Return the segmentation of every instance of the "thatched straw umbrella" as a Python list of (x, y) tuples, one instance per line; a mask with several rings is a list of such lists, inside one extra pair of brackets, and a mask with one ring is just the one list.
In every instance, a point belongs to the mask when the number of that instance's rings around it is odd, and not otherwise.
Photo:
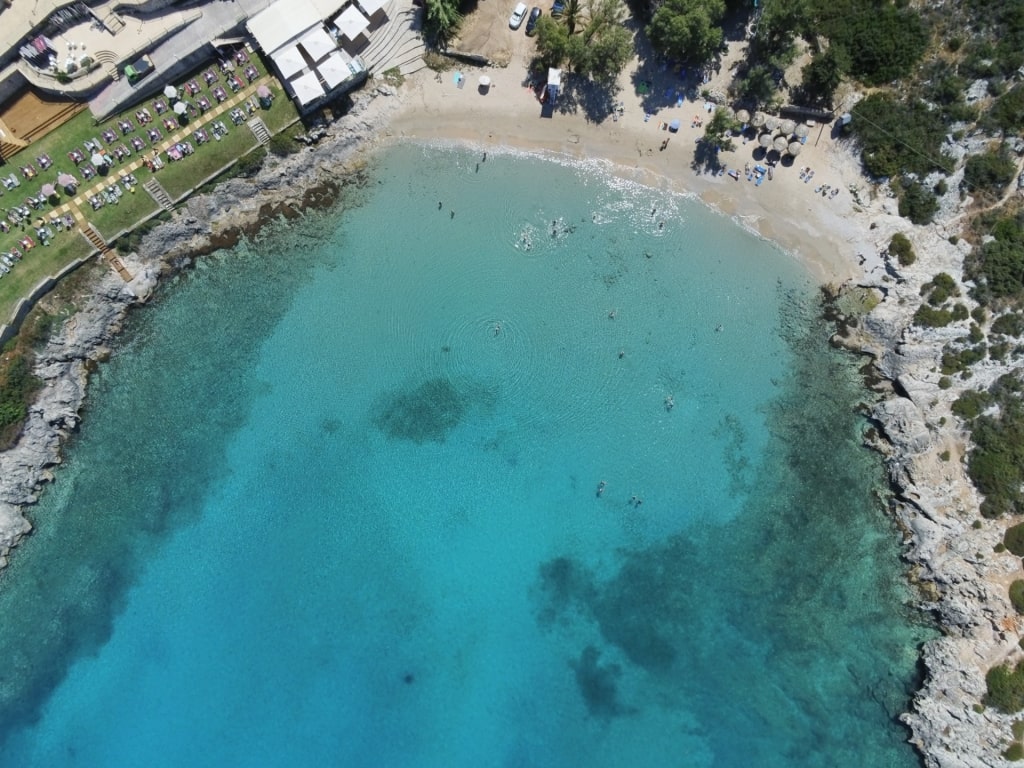
[(802, 122), (795, 127), (794, 133), (797, 137), (804, 138), (809, 135), (810, 127)]
[(773, 132), (777, 129), (778, 125), (778, 120), (773, 117), (767, 117), (765, 123), (765, 129), (771, 132)]
[(735, 117), (740, 123), (746, 123), (750, 122), (750, 115), (748, 111), (744, 109), (736, 110)]
[(794, 141), (789, 144), (788, 149), (789, 154), (795, 157), (801, 152), (803, 145), (798, 141)]
[(774, 148), (781, 153), (786, 151), (788, 147), (789, 142), (787, 137), (783, 135), (775, 137), (773, 144)]
[(788, 119), (783, 121), (782, 121), (779, 127), (780, 131), (785, 134), (788, 135), (792, 134), (796, 126), (795, 121)]
[(765, 132), (759, 135), (758, 140), (759, 145), (763, 147), (768, 148), (772, 145), (772, 137), (770, 133)]
[(765, 124), (766, 119), (766, 115), (761, 112), (755, 112), (751, 120), (751, 124), (756, 128), (759, 128)]

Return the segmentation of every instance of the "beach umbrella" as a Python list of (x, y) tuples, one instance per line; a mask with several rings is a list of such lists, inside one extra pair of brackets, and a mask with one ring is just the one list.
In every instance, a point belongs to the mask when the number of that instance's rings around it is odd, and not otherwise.
[(56, 187), (52, 184), (44, 184), (41, 188), (41, 193), (48, 198), (56, 196), (57, 192)]
[(748, 111), (744, 109), (739, 109), (735, 114), (735, 119), (742, 123), (746, 123), (750, 122), (750, 116)]
[(257, 89), (256, 93), (259, 98), (271, 98), (272, 94), (271, 90), (265, 85), (260, 85)]
[(673, 132), (678, 132), (681, 124), (679, 119), (675, 119), (670, 122), (669, 126), (669, 130)]
[(91, 163), (95, 166), (99, 167), (105, 164), (105, 159), (103, 155), (98, 153), (94, 153), (91, 157)]
[(177, 97), (177, 89), (171, 85), (167, 85), (163, 92), (165, 97), (173, 99)]
[(788, 149), (789, 154), (793, 156), (797, 156), (802, 149), (802, 144), (798, 141), (794, 141), (789, 144)]
[(796, 127), (795, 121), (787, 119), (787, 120), (782, 121), (779, 127), (780, 131), (786, 135), (790, 135)]
[(77, 183), (76, 179), (72, 175), (65, 173), (60, 173), (57, 178), (57, 184), (64, 187), (71, 186), (75, 185)]
[(778, 126), (778, 120), (773, 117), (767, 117), (765, 121), (765, 129), (770, 132), (774, 132)]
[(751, 124), (756, 128), (759, 128), (765, 124), (766, 120), (766, 116), (761, 112), (755, 112), (751, 120)]
[(175, 104), (173, 109), (176, 115), (184, 115), (187, 111), (187, 106), (184, 102), (180, 101)]
[(776, 137), (775, 137), (773, 145), (775, 149), (781, 153), (787, 150), (788, 146), (788, 140), (786, 136), (781, 135)]
[(808, 125), (801, 123), (796, 126), (794, 132), (797, 137), (804, 138), (808, 136), (810, 129)]
[(758, 138), (758, 142), (760, 146), (767, 148), (771, 146), (772, 142), (772, 138), (770, 133), (765, 132), (760, 134)]
[(484, 88), (488, 88), (491, 84), (491, 80), (488, 76), (484, 75), (479, 77), (479, 85)]

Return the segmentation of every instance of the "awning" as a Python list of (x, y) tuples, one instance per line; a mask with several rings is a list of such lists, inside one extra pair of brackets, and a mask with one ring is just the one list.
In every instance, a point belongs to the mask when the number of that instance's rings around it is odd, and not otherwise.
[(338, 48), (333, 40), (327, 33), (321, 25), (309, 31), (300, 39), (299, 43), (314, 62), (320, 62)]
[(296, 46), (291, 46), (273, 54), (272, 58), (280, 71), (282, 76), (286, 80), (301, 72), (306, 68), (306, 64)]
[(353, 73), (349, 67), (345, 55), (340, 51), (337, 51), (326, 60), (317, 65), (317, 69), (327, 86), (332, 90), (351, 77)]
[(372, 17), (384, 7), (386, 0), (358, 0), (359, 5), (368, 17)]
[(320, 25), (325, 17), (314, 3), (303, 0), (279, 0), (248, 20), (247, 27), (265, 52), (272, 53), (297, 36), (314, 26)]
[(289, 81), (290, 86), (302, 106), (306, 106), (323, 97), (325, 93), (317, 77), (315, 72), (309, 72), (293, 80)]
[(338, 18), (335, 22), (342, 36), (351, 41), (353, 41), (361, 35), (368, 28), (369, 24), (368, 20), (356, 6), (350, 5)]

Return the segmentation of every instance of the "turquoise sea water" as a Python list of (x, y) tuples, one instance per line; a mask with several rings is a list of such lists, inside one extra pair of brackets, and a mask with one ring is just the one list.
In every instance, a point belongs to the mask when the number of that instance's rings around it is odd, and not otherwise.
[(812, 285), (796, 261), (690, 201), (616, 181), (606, 174), (519, 156), (406, 146), (383, 153), (365, 188), (347, 191), (336, 212), (312, 215), (205, 261), (132, 318), (121, 349), (94, 379), (85, 421), (53, 486), (33, 514), (38, 529), (0, 578), (0, 764), (26, 766), (730, 766), (917, 765), (896, 718), (913, 690), (917, 645), (929, 634), (909, 608), (894, 533), (878, 506), (882, 479), (878, 458), (860, 448), (856, 362), (828, 348)]

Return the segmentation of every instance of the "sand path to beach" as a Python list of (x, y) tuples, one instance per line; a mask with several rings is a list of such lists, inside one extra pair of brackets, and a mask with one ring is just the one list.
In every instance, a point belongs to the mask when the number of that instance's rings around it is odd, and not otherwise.
[[(819, 281), (835, 283), (865, 275), (881, 265), (877, 253), (884, 244), (874, 242), (869, 229), (870, 211), (854, 204), (849, 185), (861, 187), (861, 204), (871, 205), (856, 162), (847, 148), (829, 136), (829, 127), (813, 129), (802, 152), (793, 163), (774, 167), (773, 179), (757, 187), (741, 173), (745, 164), (755, 165), (756, 142), (738, 140), (736, 150), (721, 154), (723, 164), (741, 171), (740, 179), (698, 173), (691, 166), (700, 129), (691, 127), (693, 116), (702, 114), (703, 100), (663, 109), (646, 119), (640, 95), (636, 94), (632, 80), (640, 65), (635, 59), (618, 78), (619, 92), (614, 99), (625, 105), (617, 121), (610, 115), (600, 122), (588, 120), (581, 111), (541, 117), (541, 106), (533, 90), (524, 85), (532, 42), (521, 31), (504, 30), (512, 37), (512, 60), (508, 67), (460, 68), (467, 81), (460, 90), (453, 80), (454, 71), (439, 74), (426, 69), (409, 78), (402, 87), (403, 106), (389, 124), (388, 139), (452, 140), (485, 148), (505, 146), (524, 150), (560, 153), (574, 159), (608, 160), (620, 175), (652, 187), (691, 193), (800, 257)], [(813, 192), (820, 184), (841, 190), (835, 198)], [(682, 126), (676, 134), (659, 127), (679, 118)], [(489, 76), (493, 84), (485, 94), (478, 86), (480, 75)], [(815, 171), (809, 184), (800, 179), (801, 168), (808, 166)], [(661, 89), (666, 83), (656, 81), (652, 88)], [(666, 138), (670, 139), (666, 149), (659, 149)]]

